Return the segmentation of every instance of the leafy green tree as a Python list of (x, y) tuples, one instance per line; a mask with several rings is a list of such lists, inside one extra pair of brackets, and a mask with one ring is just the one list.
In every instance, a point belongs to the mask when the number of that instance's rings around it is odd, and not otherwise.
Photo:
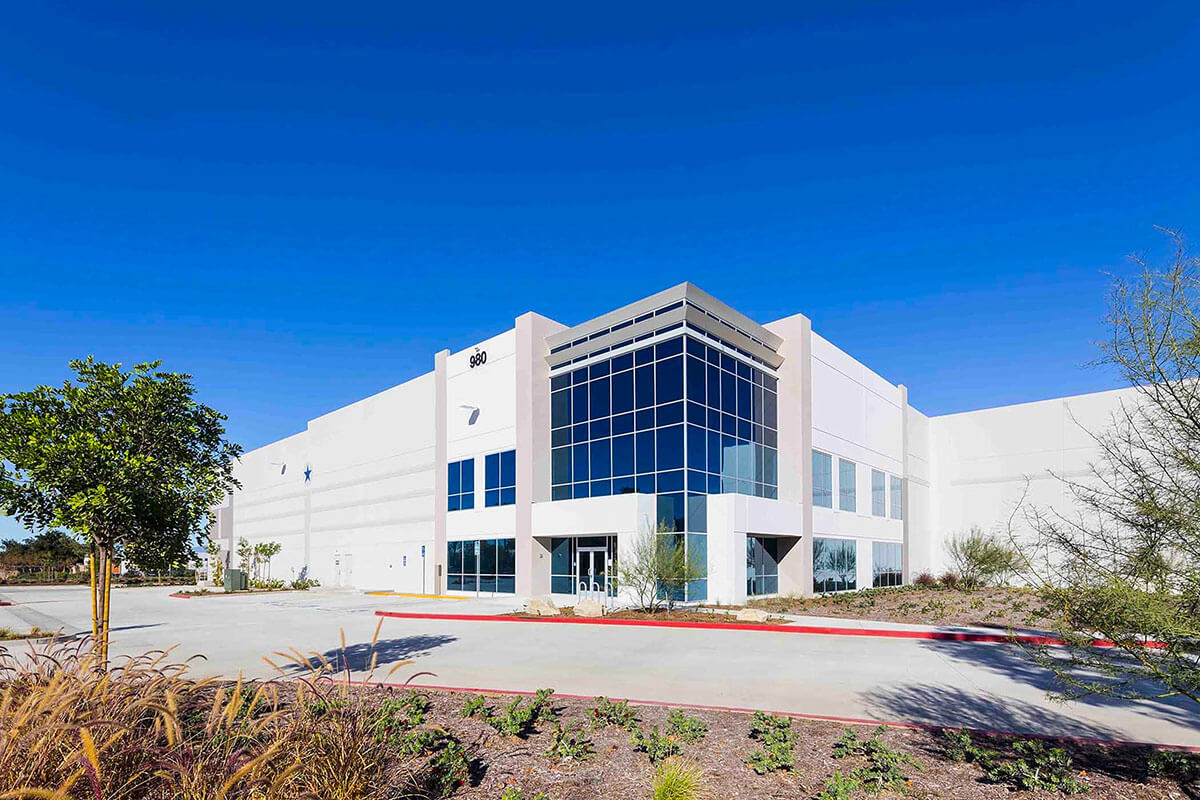
[(669, 614), (678, 599), (683, 597), (688, 584), (706, 577), (706, 566), (697, 555), (686, 551), (682, 535), (654, 531), (647, 529), (635, 539), (632, 545), (618, 562), (619, 585), (629, 594), (638, 608), (654, 613), (665, 605)]
[[(1057, 513), (1053, 510), (1029, 506), (1024, 516), (1033, 532), (1023, 549), (1022, 578), (1039, 588), (1048, 611), (1057, 619), (1057, 633), (1069, 643), (1065, 657), (1058, 651), (1033, 651), (1033, 655), (1059, 678), (1063, 696), (1102, 695), (1131, 698), (1179, 695), (1200, 703), (1200, 405), (1200, 260), (1188, 255), (1181, 237), (1167, 230), (1175, 249), (1173, 262), (1158, 270), (1138, 258), (1139, 278), (1114, 282), (1108, 319), (1112, 334), (1102, 345), (1103, 363), (1116, 368), (1133, 389), (1132, 398), (1119, 406), (1108, 429), (1092, 434), (1101, 455), (1085, 477), (1062, 479), (1080, 513)], [(1112, 641), (1116, 647), (1101, 648), (1090, 646), (1096, 636)], [(1147, 639), (1162, 645), (1145, 647)]]
[(265, 565), (265, 574), (257, 577), (270, 579), (270, 560), (281, 551), (282, 545), (277, 542), (269, 541), (257, 543), (254, 547), (254, 555), (256, 563), (260, 563)]
[(202, 542), (209, 509), (237, 484), (232, 474), (233, 463), (243, 450), (224, 439), (223, 415), (196, 401), (190, 375), (159, 371), (160, 362), (140, 364), (128, 370), (90, 358), (70, 362), (76, 376), (57, 387), (40, 386), (28, 392), (0, 395), (0, 511), (32, 529), (61, 526), (83, 540), (90, 554), (93, 632), (98, 664), (107, 666), (112, 572), (122, 558), (139, 563), (188, 562), (194, 557), (193, 542)]
[(1020, 558), (1016, 548), (996, 535), (985, 532), (977, 526), (973, 526), (969, 531), (949, 539), (946, 543), (946, 550), (950, 563), (958, 577), (960, 586), (968, 589), (993, 584), (1004, 584), (1020, 565)]

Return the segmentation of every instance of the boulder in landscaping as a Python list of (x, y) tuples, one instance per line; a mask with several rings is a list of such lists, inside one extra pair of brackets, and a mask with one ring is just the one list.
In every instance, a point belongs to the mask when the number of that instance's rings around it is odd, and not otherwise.
[(551, 600), (547, 597), (533, 597), (528, 601), (527, 610), (528, 613), (535, 616), (557, 616), (560, 612)]
[(606, 611), (600, 602), (595, 600), (586, 599), (578, 602), (574, 608), (574, 615), (578, 617), (602, 617)]
[(769, 617), (768, 613), (763, 610), (755, 608), (742, 608), (736, 614), (736, 620), (744, 622), (748, 622), (763, 623), (767, 622)]

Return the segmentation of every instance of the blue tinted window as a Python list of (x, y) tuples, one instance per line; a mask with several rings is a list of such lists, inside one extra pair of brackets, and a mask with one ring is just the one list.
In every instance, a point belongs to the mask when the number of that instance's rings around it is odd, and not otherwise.
[(516, 484), (515, 463), (516, 450), (510, 450), (499, 453), (491, 454), (485, 457), (485, 506), (490, 507), (515, 503), (515, 488)]
[(587, 480), (589, 474), (588, 445), (574, 445), (572, 448), (572, 480), (575, 481)]
[(606, 377), (590, 382), (590, 415), (592, 419), (608, 416), (610, 412), (610, 379)]
[(656, 364), (657, 373), (656, 380), (656, 402), (661, 404), (683, 399), (683, 357), (673, 357)]
[(453, 511), (474, 508), (474, 458), (452, 462), (448, 463), (448, 510)]
[(566, 389), (554, 392), (551, 394), (551, 427), (556, 428), (561, 427), (569, 424), (571, 420), (570, 409), (570, 391)]
[(611, 380), (612, 401), (611, 410), (614, 415), (632, 411), (634, 407), (634, 376), (632, 371), (615, 374)]
[(635, 394), (636, 408), (645, 408), (654, 405), (654, 365), (646, 365), (635, 369)]
[(635, 471), (634, 444), (634, 435), (629, 435), (613, 437), (612, 442), (612, 453), (613, 475), (618, 476), (633, 475)]
[(586, 383), (572, 387), (571, 407), (572, 421), (576, 423), (586, 422), (588, 419), (588, 389)]
[(611, 429), (614, 436), (632, 432), (634, 429), (634, 415), (630, 413), (612, 417)]
[(706, 469), (707, 462), (706, 457), (706, 446), (707, 434), (704, 429), (693, 425), (687, 425), (687, 464), (688, 468), (702, 471)]
[(570, 483), (571, 479), (571, 472), (570, 468), (571, 464), (569, 447), (558, 447), (551, 450), (552, 474), (552, 484), (556, 485)]
[(658, 429), (656, 442), (657, 454), (657, 467), (659, 471), (673, 469), (682, 468), (684, 459), (683, 432), (683, 425), (677, 425), (672, 427)]
[(590, 477), (594, 479), (610, 477), (611, 473), (610, 439), (604, 439), (592, 443), (590, 447), (590, 462), (591, 466)]
[(676, 338), (656, 345), (655, 350), (656, 359), (661, 359), (682, 353), (683, 347), (683, 338)]
[(655, 434), (653, 430), (636, 433), (636, 471), (640, 473), (655, 471)]
[(471, 540), (447, 543), (447, 589), (456, 591), (510, 593), (515, 592), (515, 538)]

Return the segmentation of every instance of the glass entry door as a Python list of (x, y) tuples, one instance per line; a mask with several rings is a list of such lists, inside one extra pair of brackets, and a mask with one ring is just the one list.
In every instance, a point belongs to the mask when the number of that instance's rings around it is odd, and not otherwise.
[(607, 593), (607, 581), (608, 577), (607, 568), (607, 547), (579, 547), (577, 551), (576, 586), (576, 592), (581, 596), (594, 596), (602, 599)]

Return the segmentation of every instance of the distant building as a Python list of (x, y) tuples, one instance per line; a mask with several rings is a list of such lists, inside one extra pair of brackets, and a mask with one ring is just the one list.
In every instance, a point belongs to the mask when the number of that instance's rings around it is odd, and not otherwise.
[(284, 548), (272, 562), (276, 576), (306, 572), (327, 585), (421, 593), (561, 595), (611, 590), (612, 567), (640, 531), (675, 536), (707, 566), (707, 578), (689, 587), (686, 599), (741, 604), (748, 596), (836, 591), (906, 582), (920, 572), (944, 569), (944, 539), (971, 526), (1002, 527), (1019, 495), (1060, 508), (1067, 500), (1053, 475), (1080, 476), (1096, 452), (1085, 429), (1102, 427), (1123, 392), (1109, 392), (929, 418), (908, 404), (906, 387), (893, 385), (816, 333), (802, 314), (761, 325), (686, 282), (570, 328), (531, 312), (518, 317), (513, 328), (457, 353), (441, 351), (427, 374), (308, 422), (304, 431), (243, 455), (236, 474), (243, 486), (216, 512), (215, 535), (231, 551), (235, 538), (279, 541)]

